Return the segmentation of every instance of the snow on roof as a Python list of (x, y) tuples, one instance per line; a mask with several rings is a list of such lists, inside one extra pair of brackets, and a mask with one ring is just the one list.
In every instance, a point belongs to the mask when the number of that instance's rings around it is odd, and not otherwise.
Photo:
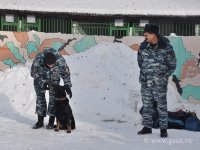
[(46, 12), (70, 13), (90, 14), (103, 15), (142, 15), (149, 16), (147, 15), (154, 16), (200, 16), (200, 0), (5, 0), (0, 0), (1, 6), (0, 4), (0, 9), (2, 10), (6, 9), (27, 11)]

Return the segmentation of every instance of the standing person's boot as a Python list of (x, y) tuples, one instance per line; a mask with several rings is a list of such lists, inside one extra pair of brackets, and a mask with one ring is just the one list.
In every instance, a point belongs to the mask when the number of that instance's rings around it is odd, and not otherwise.
[(151, 134), (152, 133), (152, 129), (151, 128), (143, 127), (138, 133), (138, 135)]
[(49, 118), (49, 122), (47, 126), (45, 127), (48, 129), (54, 129), (54, 126), (55, 116), (50, 116)]
[(39, 115), (38, 116), (38, 122), (34, 125), (33, 125), (32, 129), (36, 129), (40, 128), (44, 126), (44, 117)]
[(160, 137), (164, 138), (168, 137), (167, 129), (160, 129)]

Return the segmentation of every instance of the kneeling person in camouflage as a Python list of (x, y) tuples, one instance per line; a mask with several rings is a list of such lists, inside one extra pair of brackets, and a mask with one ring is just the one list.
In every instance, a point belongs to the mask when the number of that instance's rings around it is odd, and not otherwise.
[[(46, 117), (46, 115), (49, 115), (49, 122), (47, 126), (46, 125), (47, 129), (51, 129), (54, 128), (55, 112), (54, 104), (55, 100), (55, 94), (52, 88), (51, 89), (51, 85), (59, 85), (60, 81), (60, 77), (61, 78), (63, 79), (66, 91), (70, 98), (72, 97), (71, 87), (70, 72), (65, 60), (55, 49), (49, 48), (50, 49), (46, 49), (42, 52), (38, 53), (34, 60), (32, 65), (31, 68), (31, 75), (34, 79), (34, 87), (36, 94), (37, 99), (36, 100), (36, 112), (38, 116), (38, 120), (36, 124), (31, 128), (36, 129), (43, 127), (44, 125), (44, 117)], [(49, 98), (48, 109), (47, 111), (47, 107), (45, 95), (46, 90), (49, 90)]]

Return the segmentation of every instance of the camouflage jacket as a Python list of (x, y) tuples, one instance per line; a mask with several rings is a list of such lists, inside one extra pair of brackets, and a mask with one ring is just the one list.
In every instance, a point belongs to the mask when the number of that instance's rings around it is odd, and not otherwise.
[(138, 64), (140, 68), (140, 74), (139, 81), (142, 85), (150, 87), (156, 85), (156, 86), (161, 84), (162, 86), (163, 84), (166, 86), (168, 82), (168, 77), (175, 71), (176, 67), (176, 60), (175, 53), (172, 46), (169, 44), (169, 40), (165, 37), (159, 36), (157, 45), (153, 48), (150, 44), (145, 41), (142, 44), (141, 42), (140, 48), (138, 52)]
[[(71, 87), (70, 72), (67, 64), (65, 60), (56, 50), (52, 49), (47, 49), (42, 52), (38, 53), (34, 60), (33, 59), (33, 63), (31, 67), (31, 75), (34, 79), (34, 83), (35, 82), (41, 87), (43, 87), (43, 84), (46, 82), (50, 84), (59, 84), (61, 77), (63, 80), (65, 85), (67, 85)], [(56, 63), (53, 68), (47, 68), (44, 62), (44, 55), (49, 52), (54, 53), (56, 57)]]

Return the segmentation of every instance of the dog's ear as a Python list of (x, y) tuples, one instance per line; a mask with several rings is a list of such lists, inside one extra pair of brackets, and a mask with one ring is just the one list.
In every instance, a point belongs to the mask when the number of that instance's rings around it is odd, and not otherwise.
[(55, 92), (58, 88), (58, 85), (52, 84), (53, 89)]
[(61, 86), (60, 86), (64, 91), (65, 89), (65, 85)]
[(53, 88), (54, 87), (57, 87), (58, 85), (52, 83)]

